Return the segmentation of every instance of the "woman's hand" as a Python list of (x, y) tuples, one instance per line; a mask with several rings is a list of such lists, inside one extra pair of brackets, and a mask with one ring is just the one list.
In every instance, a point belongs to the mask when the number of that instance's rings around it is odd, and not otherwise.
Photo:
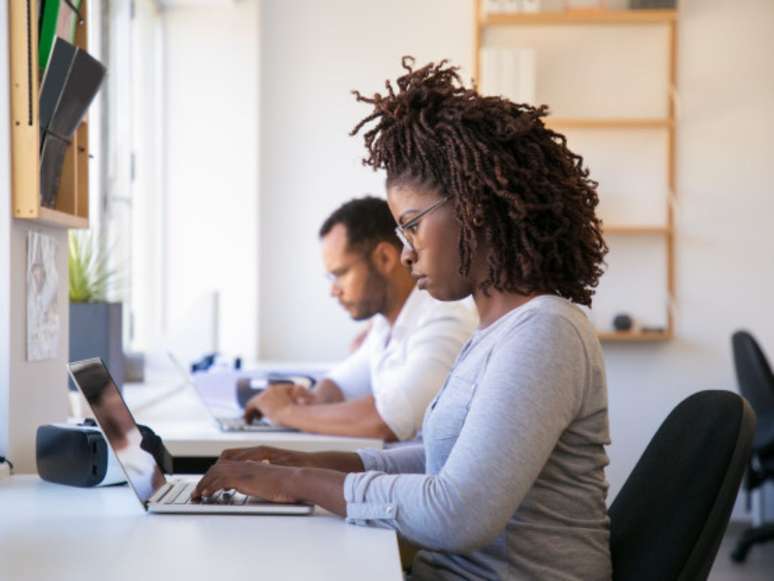
[(313, 454), (265, 446), (257, 446), (248, 448), (230, 449), (223, 451), (218, 462), (229, 461), (248, 461), (268, 463), (274, 465), (293, 467), (318, 467)]
[[(341, 516), (346, 516), (346, 503), (344, 499), (343, 486), (348, 468), (364, 469), (357, 454), (337, 452), (305, 453), (260, 446), (255, 448), (225, 451), (217, 463), (213, 465), (198, 483), (192, 495), (193, 500), (212, 495), (218, 491), (234, 489), (247, 496), (257, 496), (271, 502), (289, 503), (303, 501), (313, 503)], [(227, 459), (249, 456), (254, 459)], [(341, 471), (333, 467), (346, 469)]]
[(304, 468), (316, 468), (334, 470), (347, 473), (364, 471), (364, 467), (359, 455), (351, 452), (317, 452), (309, 453), (264, 446), (246, 448), (229, 449), (222, 452), (219, 461), (245, 461), (262, 462), (280, 466)]
[(291, 503), (299, 501), (290, 491), (293, 478), (297, 477), (297, 468), (274, 466), (264, 462), (246, 461), (228, 461), (220, 460), (210, 468), (198, 483), (190, 498), (195, 500), (210, 496), (220, 490), (228, 490), (233, 489), (248, 496), (256, 496), (271, 502), (286, 503)]

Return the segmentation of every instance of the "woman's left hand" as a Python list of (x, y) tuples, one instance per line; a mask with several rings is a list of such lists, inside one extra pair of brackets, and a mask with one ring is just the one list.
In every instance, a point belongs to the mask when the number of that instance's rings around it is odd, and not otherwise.
[(198, 483), (192, 495), (192, 499), (197, 500), (214, 494), (219, 490), (235, 489), (239, 492), (248, 496), (258, 496), (268, 501), (282, 503), (292, 503), (301, 500), (294, 497), (290, 491), (293, 480), (297, 475), (297, 467), (274, 466), (264, 462), (244, 461), (233, 461), (221, 460), (212, 466)]

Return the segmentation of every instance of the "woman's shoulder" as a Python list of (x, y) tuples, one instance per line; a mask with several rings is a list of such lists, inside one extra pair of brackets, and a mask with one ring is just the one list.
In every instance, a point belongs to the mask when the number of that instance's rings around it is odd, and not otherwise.
[(499, 340), (506, 343), (509, 339), (520, 341), (526, 339), (538, 340), (544, 339), (554, 343), (560, 341), (584, 344), (587, 350), (596, 350), (598, 341), (594, 328), (585, 312), (579, 307), (568, 300), (555, 295), (540, 295), (505, 316), (501, 328)]

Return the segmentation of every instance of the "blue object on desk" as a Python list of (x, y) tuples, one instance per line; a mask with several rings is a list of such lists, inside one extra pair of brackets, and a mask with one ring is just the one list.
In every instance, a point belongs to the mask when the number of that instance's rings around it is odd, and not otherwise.
[[(190, 367), (191, 373), (202, 372), (207, 371), (217, 363), (218, 357), (218, 352), (213, 352), (202, 356), (201, 358), (192, 362)], [(233, 369), (238, 370), (242, 369), (242, 357), (236, 356), (233, 362)]]

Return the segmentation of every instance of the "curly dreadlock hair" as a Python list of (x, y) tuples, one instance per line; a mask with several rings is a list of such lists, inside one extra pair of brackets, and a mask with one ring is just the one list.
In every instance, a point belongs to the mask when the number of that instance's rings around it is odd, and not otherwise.
[(406, 185), (435, 190), (451, 198), (461, 230), (459, 245), (461, 275), (468, 275), (479, 233), (493, 250), (488, 257), (488, 277), (482, 284), (484, 291), (492, 287), (502, 292), (550, 292), (590, 307), (608, 248), (601, 233), (601, 222), (594, 213), (598, 204), (597, 183), (590, 179), (582, 158), (568, 149), (565, 136), (548, 129), (542, 121), (549, 109), (514, 103), (499, 97), (480, 96), (474, 88), (465, 88), (455, 67), (447, 66), (446, 60), (415, 69), (413, 57), (403, 57), (402, 66), (407, 72), (396, 80), (397, 89), (387, 80), (387, 94), (367, 97), (353, 90), (356, 100), (372, 105), (374, 110), (351, 131), (353, 136), (372, 122), (376, 124), (363, 132), (367, 155), (362, 164), (387, 171), (387, 188)]

